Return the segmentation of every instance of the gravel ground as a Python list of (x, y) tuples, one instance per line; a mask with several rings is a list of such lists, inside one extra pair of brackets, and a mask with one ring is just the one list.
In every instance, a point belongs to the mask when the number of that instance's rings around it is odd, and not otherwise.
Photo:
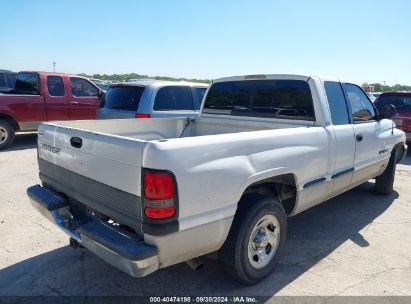
[(161, 270), (143, 278), (135, 279), (114, 268), (89, 252), (71, 249), (68, 245), (68, 237), (46, 220), (30, 206), (25, 192), (27, 187), (39, 183), (36, 153), (36, 134), (22, 134), (17, 136), (15, 147), (0, 154), (0, 295), (41, 295), (171, 295), (246, 295), (271, 297), (275, 295), (315, 295), (324, 296), (347, 295), (411, 295), (411, 153), (397, 167), (394, 193), (389, 196), (379, 196), (372, 191), (373, 185), (371, 181), (290, 219), (286, 250), (275, 272), (267, 279), (258, 285), (247, 287), (236, 284), (219, 271), (217, 263), (212, 260), (205, 260), (205, 267), (199, 271), (193, 271), (184, 263)]

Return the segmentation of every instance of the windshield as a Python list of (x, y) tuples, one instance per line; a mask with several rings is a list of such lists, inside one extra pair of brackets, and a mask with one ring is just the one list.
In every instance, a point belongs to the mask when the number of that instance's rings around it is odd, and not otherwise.
[(101, 89), (105, 91), (107, 91), (109, 89), (110, 85), (103, 82), (99, 80), (91, 80), (93, 83)]
[(377, 107), (382, 105), (391, 104), (395, 106), (397, 110), (411, 110), (411, 94), (410, 96), (392, 95), (384, 95), (379, 97), (375, 103)]
[(95, 83), (99, 88), (105, 91), (107, 91), (109, 89), (110, 85), (102, 83)]
[(138, 108), (139, 102), (144, 90), (143, 86), (115, 86), (109, 88), (105, 94), (100, 107), (110, 109), (116, 109), (121, 110), (132, 111), (136, 112)]

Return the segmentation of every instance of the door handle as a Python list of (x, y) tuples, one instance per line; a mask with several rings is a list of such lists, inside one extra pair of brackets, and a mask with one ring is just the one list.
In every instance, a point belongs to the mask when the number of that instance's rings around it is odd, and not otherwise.
[(80, 103), (76, 101), (71, 101), (71, 105), (77, 105)]
[(363, 139), (363, 134), (357, 134), (356, 136), (356, 140), (357, 142), (361, 142)]

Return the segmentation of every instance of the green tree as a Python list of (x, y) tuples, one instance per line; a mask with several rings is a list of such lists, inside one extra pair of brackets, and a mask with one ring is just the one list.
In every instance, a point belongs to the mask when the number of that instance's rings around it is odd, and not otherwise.
[(378, 83), (373, 83), (367, 84), (369, 83), (363, 83), (362, 86), (362, 88), (366, 88), (368, 86), (373, 86), (374, 88), (373, 92), (385, 92), (404, 91), (411, 91), (411, 86), (405, 85), (397, 84), (393, 86), (385, 85)]
[(177, 78), (166, 76), (152, 76), (134, 73), (124, 74), (114, 74), (110, 75), (106, 74), (95, 74), (91, 75), (83, 73), (82, 73), (78, 75), (80, 75), (89, 78), (93, 78), (103, 80), (121, 81), (125, 81), (129, 79), (154, 79), (158, 80), (177, 81), (186, 81), (204, 83), (210, 83), (210, 79), (203, 79), (181, 78)]

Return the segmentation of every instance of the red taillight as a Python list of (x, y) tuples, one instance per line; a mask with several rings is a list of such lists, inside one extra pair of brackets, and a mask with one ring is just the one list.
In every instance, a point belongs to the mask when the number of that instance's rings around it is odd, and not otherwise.
[(404, 131), (411, 131), (411, 119), (404, 119), (401, 126), (399, 128)]
[(154, 219), (164, 219), (173, 217), (175, 214), (175, 208), (173, 207), (156, 208), (146, 207), (145, 210), (145, 214), (147, 218)]
[(401, 130), (406, 131), (411, 131), (411, 121), (407, 121), (409, 122), (405, 122), (401, 127)]
[(174, 196), (175, 192), (173, 179), (170, 173), (166, 173), (150, 172), (146, 172), (144, 176), (144, 189), (145, 207), (144, 212), (146, 217), (150, 219), (165, 219), (170, 218), (174, 216), (176, 212), (174, 202)]
[(411, 131), (411, 119), (403, 118), (394, 118), (394, 121), (398, 129), (405, 131)]
[(171, 199), (174, 195), (174, 186), (173, 181), (170, 175), (166, 173), (146, 173), (144, 179), (144, 193), (146, 198), (150, 200), (164, 200)]
[(135, 116), (135, 118), (151, 118), (151, 115), (149, 114), (143, 114), (137, 113)]

